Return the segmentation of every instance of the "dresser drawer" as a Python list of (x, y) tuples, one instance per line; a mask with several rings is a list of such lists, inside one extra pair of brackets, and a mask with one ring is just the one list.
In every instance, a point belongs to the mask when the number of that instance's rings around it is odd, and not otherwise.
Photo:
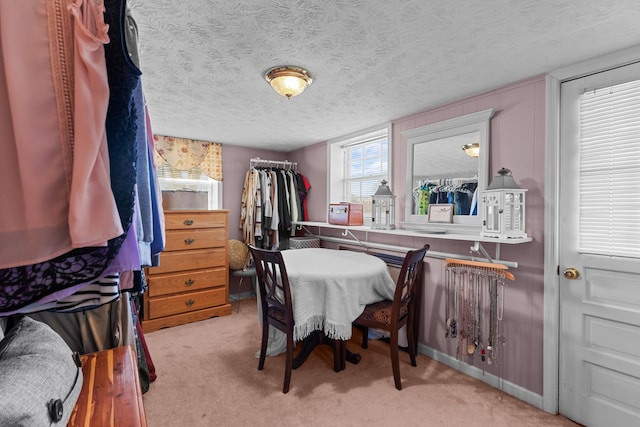
[(153, 297), (182, 292), (192, 291), (226, 285), (227, 275), (227, 269), (223, 267), (218, 268), (193, 271), (181, 273), (169, 273), (157, 275), (152, 275), (148, 277), (149, 288), (148, 295)]
[(222, 288), (200, 291), (186, 293), (173, 296), (159, 297), (151, 299), (148, 306), (148, 313), (149, 319), (154, 319), (177, 314), (185, 313), (196, 310), (212, 307), (226, 303), (226, 290)]
[(221, 248), (201, 249), (188, 251), (168, 252), (164, 252), (160, 254), (160, 265), (158, 266), (149, 268), (149, 274), (156, 274), (181, 271), (218, 267), (225, 267), (227, 264), (227, 252), (225, 247)]
[(218, 230), (214, 229), (195, 229), (191, 230), (170, 230), (166, 232), (166, 238), (165, 251), (186, 250), (206, 248), (219, 247), (225, 246), (227, 240), (227, 236), (223, 229)]
[(227, 216), (226, 212), (212, 211), (165, 211), (165, 230), (188, 229), (221, 227), (226, 227), (227, 223)]

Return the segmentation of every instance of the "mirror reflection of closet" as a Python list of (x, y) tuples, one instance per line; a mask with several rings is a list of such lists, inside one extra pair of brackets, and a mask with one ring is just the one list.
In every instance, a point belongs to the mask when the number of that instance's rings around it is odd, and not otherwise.
[[(494, 113), (493, 109), (483, 111), (401, 132), (407, 139), (407, 164), (405, 222), (401, 224), (403, 228), (431, 232), (451, 232), (463, 234), (478, 234), (481, 228), (479, 191), (485, 189), (488, 183), (490, 132), (490, 120)], [(428, 221), (428, 205), (433, 204), (453, 204), (453, 223), (436, 223)], [(474, 155), (466, 152), (462, 147), (477, 145), (479, 151)]]

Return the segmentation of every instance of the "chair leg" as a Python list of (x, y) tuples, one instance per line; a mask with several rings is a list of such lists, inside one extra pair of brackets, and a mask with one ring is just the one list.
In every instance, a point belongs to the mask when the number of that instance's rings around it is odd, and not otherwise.
[(236, 308), (236, 313), (239, 313), (240, 309), (240, 302), (239, 298), (243, 277), (241, 276), (238, 283), (238, 294), (237, 298), (235, 302)]
[(408, 350), (410, 358), (411, 364), (413, 367), (417, 367), (416, 358), (416, 350), (417, 346), (416, 343), (416, 339), (413, 326), (413, 322), (410, 320), (406, 325), (407, 338), (408, 344)]
[(293, 333), (292, 331), (287, 334), (286, 360), (285, 371), (285, 375), (283, 387), (283, 392), (284, 394), (288, 393), (290, 386), (290, 382), (292, 373), (294, 353)]
[(390, 331), (390, 351), (392, 366), (393, 373), (395, 385), (398, 390), (402, 390), (401, 377), (400, 378), (399, 358), (398, 335), (398, 329)]
[(260, 353), (259, 360), (258, 370), (263, 370), (264, 366), (266, 355), (268, 341), (269, 325), (266, 318), (263, 318), (262, 323), (262, 336)]

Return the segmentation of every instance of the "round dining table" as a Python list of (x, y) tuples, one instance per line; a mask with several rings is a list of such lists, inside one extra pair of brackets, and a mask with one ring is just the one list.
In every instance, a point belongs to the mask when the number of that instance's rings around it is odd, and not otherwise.
[[(352, 323), (363, 311), (366, 305), (387, 299), (393, 299), (395, 283), (390, 274), (386, 263), (378, 257), (362, 252), (321, 248), (285, 249), (282, 254), (291, 289), (295, 324), (294, 329), (294, 341), (301, 341), (309, 337), (315, 338), (305, 351), (310, 352), (317, 343), (317, 336), (329, 339), (345, 342), (352, 337)], [(275, 355), (286, 351), (285, 334), (271, 327), (267, 355)], [(300, 365), (308, 355), (301, 354), (296, 365)], [(358, 357), (351, 360), (357, 361)]]

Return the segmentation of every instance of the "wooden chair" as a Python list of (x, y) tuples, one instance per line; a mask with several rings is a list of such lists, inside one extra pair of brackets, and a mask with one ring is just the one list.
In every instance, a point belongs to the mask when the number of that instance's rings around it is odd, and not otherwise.
[(367, 348), (368, 338), (368, 329), (373, 328), (388, 331), (390, 335), (390, 352), (395, 385), (398, 390), (402, 389), (399, 364), (398, 332), (405, 324), (407, 328), (408, 350), (412, 366), (416, 366), (417, 339), (415, 331), (416, 321), (419, 315), (419, 303), (418, 299), (421, 294), (423, 259), (430, 246), (428, 244), (420, 249), (407, 252), (402, 265), (397, 281), (393, 301), (387, 300), (367, 305), (362, 314), (352, 323), (362, 331), (362, 348)]
[(292, 303), (289, 282), (281, 252), (261, 249), (248, 245), (253, 258), (257, 274), (258, 290), (262, 312), (262, 337), (258, 370), (262, 370), (264, 366), (269, 334), (269, 325), (273, 326), (286, 334), (286, 363), (283, 390), (285, 394), (289, 391), (291, 375), (293, 366), (294, 346), (293, 336), (294, 322)]

